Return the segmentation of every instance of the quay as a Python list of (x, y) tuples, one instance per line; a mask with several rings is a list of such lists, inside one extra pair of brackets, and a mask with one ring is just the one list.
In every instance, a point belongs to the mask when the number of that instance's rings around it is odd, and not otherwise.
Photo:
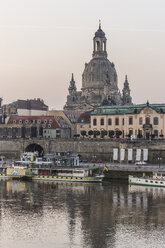
[[(86, 165), (90, 167), (92, 167), (96, 166), (102, 168), (105, 166), (109, 169), (103, 173), (105, 173), (105, 181), (109, 181), (113, 180), (120, 181), (127, 181), (128, 183), (128, 176), (131, 175), (140, 177), (143, 176), (144, 172), (146, 175), (146, 176), (150, 176), (154, 173), (152, 172), (165, 172), (165, 165), (161, 164), (161, 165), (162, 166), (153, 164), (139, 165), (132, 164), (108, 163), (101, 163), (97, 164), (87, 163)], [(79, 165), (83, 167), (83, 163)]]

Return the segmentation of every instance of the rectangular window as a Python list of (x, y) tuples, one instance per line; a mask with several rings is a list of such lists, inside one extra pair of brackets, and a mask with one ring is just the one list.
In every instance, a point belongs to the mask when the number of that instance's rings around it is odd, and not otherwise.
[(133, 117), (129, 117), (129, 125), (133, 125)]
[(122, 125), (124, 125), (124, 117), (122, 120)]
[(119, 125), (119, 118), (116, 118), (115, 121), (115, 125)]
[(142, 125), (143, 124), (143, 120), (141, 116), (139, 119), (139, 125)]

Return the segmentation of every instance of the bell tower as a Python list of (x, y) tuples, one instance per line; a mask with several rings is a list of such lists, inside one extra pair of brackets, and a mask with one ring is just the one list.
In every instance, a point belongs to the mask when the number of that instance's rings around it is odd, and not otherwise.
[(123, 90), (122, 89), (123, 95), (122, 99), (123, 101), (123, 105), (131, 105), (132, 103), (132, 97), (130, 95), (130, 89), (127, 77), (127, 76), (126, 74), (125, 79)]
[(107, 58), (106, 44), (107, 38), (106, 40), (105, 34), (101, 28), (101, 22), (99, 19), (99, 29), (97, 30), (93, 39), (93, 58), (101, 57), (105, 57)]

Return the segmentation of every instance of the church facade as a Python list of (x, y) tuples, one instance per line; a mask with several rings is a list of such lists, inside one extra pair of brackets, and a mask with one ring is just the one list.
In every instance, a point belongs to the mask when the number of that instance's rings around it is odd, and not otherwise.
[(101, 24), (99, 24), (99, 29), (95, 33), (93, 40), (93, 51), (92, 58), (89, 63), (85, 63), (85, 68), (82, 75), (82, 86), (81, 91), (77, 91), (76, 85), (73, 74), (71, 79), (70, 84), (68, 89), (69, 93), (67, 97), (67, 101), (64, 107), (64, 110), (69, 110), (86, 111), (94, 109), (95, 107), (107, 105), (109, 106), (118, 105), (132, 105), (132, 99), (130, 93), (130, 89), (128, 81), (126, 76), (123, 89), (121, 95), (118, 85), (118, 79), (117, 74), (114, 63), (109, 61), (107, 57), (107, 49), (106, 51), (107, 44), (107, 40), (105, 34), (101, 28)]

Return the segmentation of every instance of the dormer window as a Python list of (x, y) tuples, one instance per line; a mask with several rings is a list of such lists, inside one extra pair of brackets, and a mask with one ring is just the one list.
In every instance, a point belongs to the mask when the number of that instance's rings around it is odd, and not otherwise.
[(36, 122), (39, 124), (41, 124), (41, 120), (40, 119)]
[(13, 120), (13, 124), (16, 124), (16, 120)]
[(51, 124), (48, 124), (48, 128), (51, 128)]
[(19, 120), (19, 124), (22, 124), (22, 120)]
[(25, 120), (25, 124), (28, 124), (30, 122), (27, 120)]

